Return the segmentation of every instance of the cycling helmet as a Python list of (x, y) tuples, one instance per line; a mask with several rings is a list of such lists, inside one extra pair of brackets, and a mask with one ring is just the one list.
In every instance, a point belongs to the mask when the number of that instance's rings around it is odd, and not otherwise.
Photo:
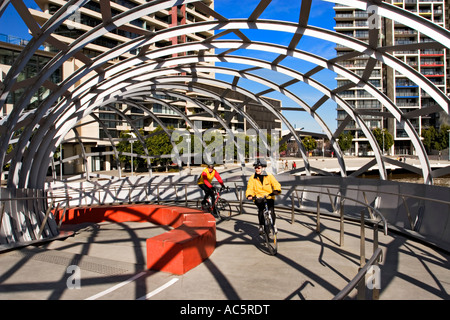
[(254, 163), (253, 165), (255, 168), (259, 166), (263, 167), (267, 167), (267, 163), (266, 165), (265, 161), (261, 161), (260, 159), (257, 159)]
[(208, 168), (214, 169), (214, 164), (208, 164), (207, 167)]

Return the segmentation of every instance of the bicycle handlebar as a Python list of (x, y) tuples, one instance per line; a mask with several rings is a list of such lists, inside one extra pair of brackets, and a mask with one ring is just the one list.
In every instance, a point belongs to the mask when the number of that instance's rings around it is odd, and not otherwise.
[(213, 188), (215, 189), (212, 189), (216, 191), (215, 192), (229, 191), (229, 187), (227, 186), (221, 186), (220, 189), (218, 189), (214, 187)]
[(279, 191), (275, 190), (275, 191), (263, 197), (256, 197), (255, 195), (251, 196), (251, 199), (248, 199), (247, 197), (247, 199), (251, 201), (255, 199), (266, 199), (268, 195), (269, 196), (272, 196), (280, 194)]

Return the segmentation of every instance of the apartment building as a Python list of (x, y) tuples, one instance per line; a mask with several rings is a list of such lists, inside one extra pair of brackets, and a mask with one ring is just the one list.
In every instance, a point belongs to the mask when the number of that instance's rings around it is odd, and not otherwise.
[[(144, 16), (108, 33), (85, 46), (82, 53), (92, 58), (119, 45), (149, 32), (153, 32), (175, 26), (214, 19), (193, 4), (187, 4), (156, 12), (148, 16)], [(92, 0), (76, 12), (76, 19), (67, 19), (52, 35), (61, 42), (69, 44), (84, 33), (90, 30), (102, 22), (102, 15), (99, 0)], [(110, 151), (109, 142), (105, 133), (96, 122), (86, 118), (76, 127), (77, 135), (83, 139), (83, 145), (86, 153), (95, 152)], [(173, 105), (189, 116), (191, 121), (201, 121), (203, 129), (207, 129), (217, 125), (218, 121), (208, 116), (198, 105), (171, 97), (159, 95), (155, 97)], [(120, 131), (128, 131), (132, 128), (117, 113), (107, 107), (103, 107), (96, 111), (96, 114), (108, 128), (109, 134), (114, 138), (120, 138)], [(139, 101), (155, 114), (164, 125), (176, 128), (186, 128), (186, 123), (177, 113), (161, 104), (147, 101)], [(132, 120), (137, 128), (149, 132), (157, 128), (157, 123), (150, 117), (145, 117), (143, 110), (117, 102), (114, 107), (124, 112)], [(57, 10), (68, 1), (62, 0), (35, 0), (41, 10), (29, 9), (35, 20), (42, 24), (46, 22)], [(214, 35), (214, 31), (206, 31), (162, 40), (152, 45), (147, 51), (171, 45), (195, 41), (201, 41)], [(113, 164), (111, 156), (94, 156), (87, 162), (88, 171), (105, 170), (113, 169)], [(112, 16), (114, 16), (146, 2), (145, 0), (110, 0)], [(65, 137), (64, 146), (64, 159), (81, 154), (81, 146), (76, 141), (75, 133), (71, 132)], [(230, 114), (233, 110), (223, 105), (219, 105), (210, 98), (189, 91), (189, 96), (216, 110), (216, 112), (223, 114)], [(74, 58), (63, 64), (62, 73), (62, 81), (84, 64)], [(248, 124), (244, 118), (238, 114), (234, 114), (229, 121), (231, 130), (246, 130)], [(70, 165), (64, 166), (64, 173), (70, 174), (85, 171), (83, 161), (76, 161)], [(263, 127), (275, 128), (281, 132), (281, 122), (272, 115), (267, 119), (267, 113), (262, 121), (268, 122)], [(108, 63), (112, 64), (139, 54), (137, 50), (125, 53), (115, 60)], [(248, 104), (244, 109), (254, 116), (261, 118), (261, 112)], [(234, 96), (232, 100), (236, 105), (242, 104), (244, 97)], [(213, 9), (214, 5), (213, 0), (202, 0), (205, 5)], [(268, 99), (276, 106), (281, 110), (281, 104), (279, 100)], [(48, 46), (44, 49), (50, 53), (59, 51), (58, 49)], [(198, 73), (199, 75), (214, 78), (214, 73)], [(204, 54), (214, 53), (213, 48)], [(194, 51), (188, 54), (196, 54)]]
[[(388, 96), (400, 109), (407, 112), (432, 105), (436, 103), (431, 97), (405, 76), (377, 62), (369, 81)], [(447, 93), (447, 51), (440, 49), (424, 49), (420, 50), (394, 51), (394, 56), (420, 72), (443, 91)], [(368, 13), (355, 8), (339, 5), (335, 5), (336, 32), (352, 36), (367, 42), (369, 30), (368, 23)], [(414, 155), (414, 149), (402, 125), (394, 119), (371, 115), (362, 117), (370, 129), (376, 128), (385, 129), (394, 137), (394, 146), (388, 152), (392, 155)], [(400, 23), (383, 18), (380, 25), (381, 33), (378, 44), (388, 46), (432, 41), (430, 38)], [(424, 0), (392, 0), (392, 4), (419, 15), (445, 27), (445, 18), (448, 1)], [(366, 108), (375, 111), (383, 111), (383, 106), (369, 94), (357, 88), (352, 88), (341, 92), (341, 96), (351, 105), (357, 108)], [(353, 134), (354, 142), (350, 153), (356, 155), (370, 155), (371, 151), (366, 138), (352, 121), (345, 129)], [(421, 129), (432, 126), (439, 127), (440, 123), (447, 120), (442, 118), (443, 114), (436, 113), (409, 119), (420, 136)], [(368, 61), (367, 57), (360, 56), (341, 62), (341, 64), (358, 74), (362, 74)], [(344, 118), (346, 113), (338, 107), (337, 112), (338, 127)], [(337, 56), (350, 52), (348, 48), (337, 46)], [(337, 78), (338, 86), (345, 85), (348, 80), (341, 78)]]
[[(4, 104), (0, 114), (1, 117), (8, 115), (11, 111), (14, 104), (19, 101), (26, 85), (27, 84), (22, 81), (28, 79), (35, 77), (42, 68), (53, 58), (54, 54), (43, 50), (38, 50), (34, 56), (33, 56), (19, 75), (17, 81), (16, 90), (11, 93), (7, 98), (6, 104)], [(27, 40), (20, 38), (4, 34), (0, 34), (0, 81), (4, 81), (5, 78), (11, 67), (27, 43)], [(29, 106), (30, 109), (34, 108), (48, 95), (49, 89), (41, 88), (33, 97)], [(58, 68), (52, 75), (49, 80), (54, 83), (59, 83), (62, 79), (62, 68)]]

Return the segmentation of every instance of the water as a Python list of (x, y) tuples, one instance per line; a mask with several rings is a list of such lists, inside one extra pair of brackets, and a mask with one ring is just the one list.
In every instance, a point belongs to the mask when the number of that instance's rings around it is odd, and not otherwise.
[[(407, 172), (399, 172), (402, 170), (396, 170), (395, 169), (396, 173), (388, 173), (388, 180), (400, 182), (412, 183), (423, 184), (424, 180), (422, 176), (413, 173)], [(433, 178), (433, 185), (439, 186), (450, 187), (450, 175), (446, 175), (441, 177)], [(380, 179), (380, 175), (373, 173), (366, 174), (359, 176), (359, 178), (374, 179)]]

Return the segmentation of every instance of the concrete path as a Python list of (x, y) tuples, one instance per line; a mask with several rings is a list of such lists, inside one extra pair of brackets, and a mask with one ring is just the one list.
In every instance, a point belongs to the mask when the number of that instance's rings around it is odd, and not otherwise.
[[(292, 225), (290, 213), (278, 209), (279, 251), (276, 256), (267, 255), (260, 246), (256, 223), (256, 213), (252, 206), (247, 205), (243, 214), (235, 214), (232, 220), (217, 223), (217, 246), (210, 258), (200, 265), (181, 276), (145, 270), (145, 239), (166, 231), (169, 228), (148, 223), (105, 223), (80, 225), (75, 227), (76, 235), (63, 241), (56, 241), (37, 247), (28, 247), (0, 254), (0, 299), (101, 300), (134, 300), (138, 299), (181, 300), (330, 300), (358, 273), (360, 243), (359, 236), (360, 228), (358, 224), (350, 222), (345, 223), (344, 245), (339, 247), (339, 222), (333, 218), (321, 217), (321, 234), (317, 233), (315, 215), (297, 214)], [(383, 260), (380, 265), (381, 275), (381, 300), (411, 299), (426, 300), (430, 299), (443, 300), (450, 298), (450, 255), (392, 233), (386, 236), (379, 234), (380, 246), (383, 250)], [(366, 259), (372, 254), (372, 229), (366, 229)], [(349, 297), (355, 298), (356, 290)], [(74, 270), (80, 271), (78, 277)]]

